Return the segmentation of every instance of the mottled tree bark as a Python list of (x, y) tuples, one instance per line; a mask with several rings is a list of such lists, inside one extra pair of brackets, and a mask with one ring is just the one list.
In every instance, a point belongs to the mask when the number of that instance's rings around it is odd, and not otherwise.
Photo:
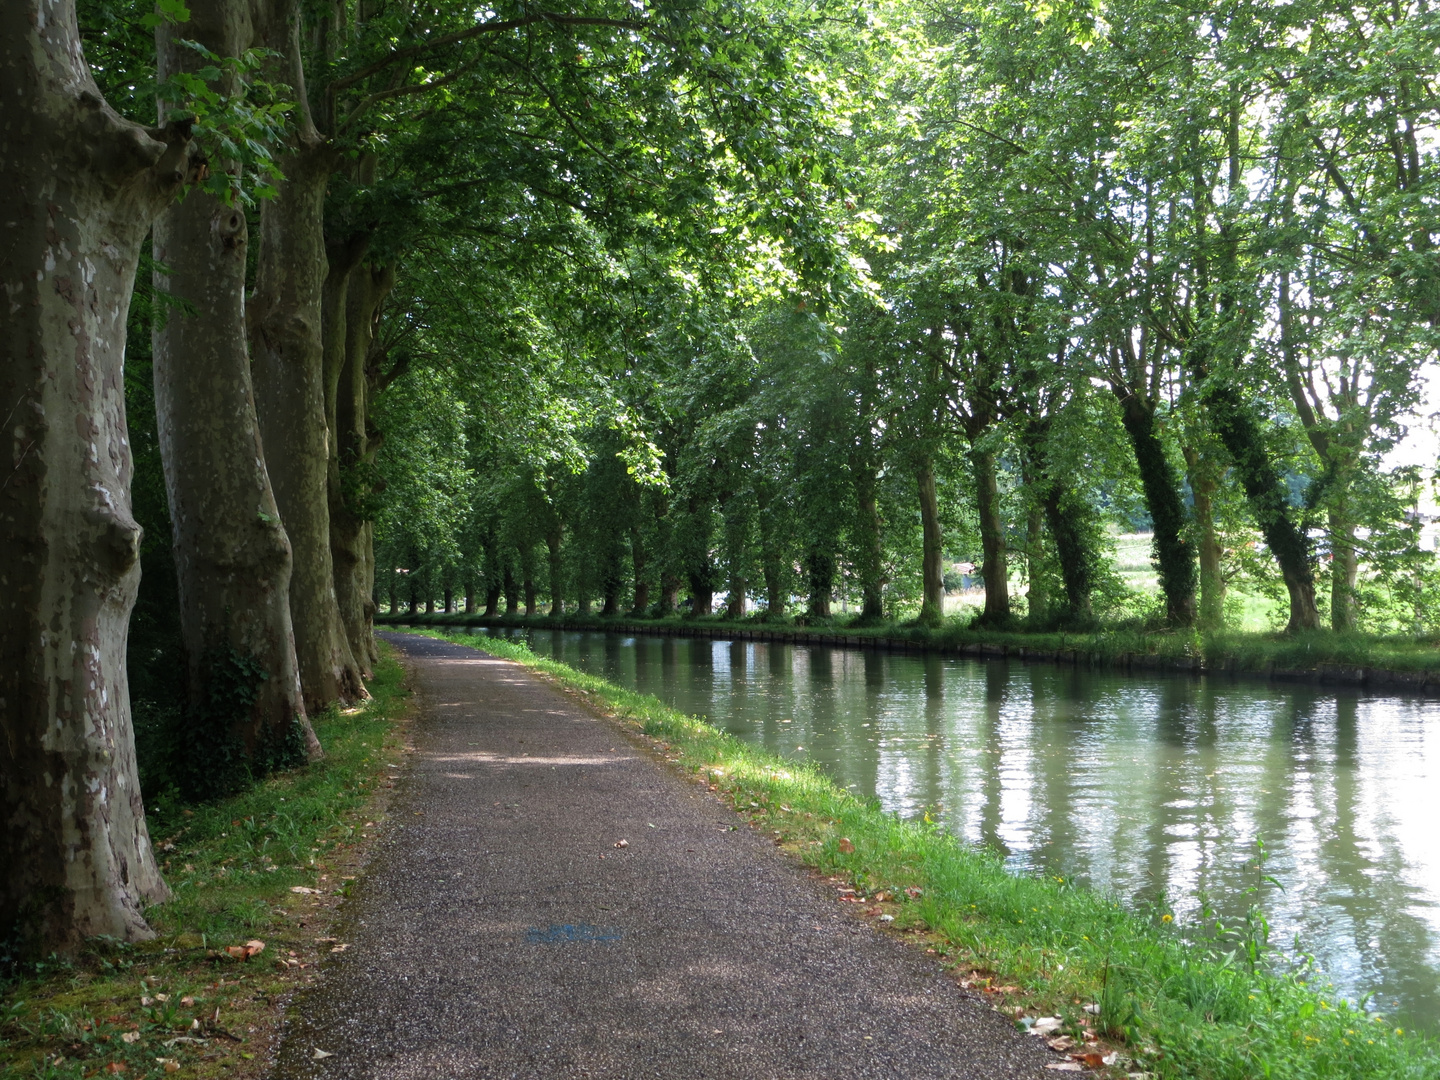
[(994, 454), (989, 450), (971, 449), (970, 456), (976, 482), (978, 512), (982, 544), (982, 575), (985, 591), (985, 603), (980, 622), (987, 626), (1000, 627), (1007, 625), (1011, 620), (1007, 547), (1001, 510)]
[[(327, 421), (333, 433), (329, 471), (331, 521), (330, 534), (337, 603), (352, 655), (368, 677), (379, 657), (373, 633), (374, 610), (368, 586), (373, 566), (373, 528), (365, 503), (372, 493), (368, 471), (381, 441), (370, 437), (369, 406), (372, 384), (370, 365), (375, 328), (380, 308), (394, 286), (394, 268), (349, 262), (362, 243), (354, 240), (338, 250), (327, 279), (327, 305), (343, 301), (343, 315), (326, 319)], [(338, 260), (346, 271), (333, 299), (330, 279), (336, 276)], [(339, 336), (343, 347), (336, 351), (329, 340), (332, 332)]]
[(1288, 633), (1317, 629), (1320, 623), (1316, 597), (1312, 552), (1309, 539), (1293, 518), (1284, 482), (1268, 455), (1259, 425), (1237, 387), (1207, 378), (1204, 395), (1212, 426), (1231, 458), (1252, 513), (1281, 572), (1290, 599)]
[(1356, 525), (1348, 516), (1348, 507), (1343, 501), (1339, 501), (1328, 510), (1331, 556), (1331, 628), (1339, 633), (1356, 630), (1357, 618), (1355, 600), (1358, 577), (1358, 563), (1356, 543)]
[(1226, 584), (1222, 569), (1223, 550), (1217, 534), (1214, 518), (1214, 498), (1219, 486), (1218, 469), (1214, 462), (1205, 459), (1194, 449), (1186, 447), (1185, 452), (1189, 482), (1193, 497), (1193, 520), (1198, 539), (1199, 583), (1199, 603), (1197, 624), (1201, 629), (1214, 630), (1223, 627)]
[(298, 42), (298, 15), (285, 4), (266, 28), (263, 42), (276, 53), (276, 75), (292, 85), (303, 106), (297, 132), (279, 162), (285, 177), (261, 209), (260, 246), (249, 323), (257, 408), (275, 496), (292, 548), (291, 610), (304, 699), (312, 713), (336, 700), (352, 701), (366, 697), (361, 671), (351, 651), (336, 597), (330, 530), (329, 473), (330, 430), (327, 426), (322, 314), (327, 262), (323, 233), (324, 195), (337, 157), (309, 121)]
[[(1025, 561), (1027, 588), (1027, 622), (1033, 629), (1039, 629), (1047, 625), (1050, 609), (1050, 600), (1043, 570), (1044, 548), (1044, 509), (1040, 500), (1032, 497), (1027, 508)], [(1027, 463), (1022, 472), (1022, 483), (1033, 493), (1039, 484), (1033, 465)]]
[[(170, 511), (188, 674), (189, 724), (204, 724), (216, 695), (233, 696), (233, 687), (212, 687), (212, 679), (231, 680), (229, 658), (237, 654), (256, 663), (264, 674), (253, 689), (254, 700), (247, 716), (232, 730), (250, 754), (283, 744), (297, 723), (311, 759), (322, 755), (302, 701), (289, 606), (291, 551), (270, 484), (256, 416), (244, 322), (247, 228), (243, 211), (198, 188), (163, 213), (154, 226), (154, 246), (157, 265), (156, 288), (181, 302), (154, 332), (153, 367), (159, 439)], [(217, 55), (235, 58), (251, 47), (254, 33), (247, 6), (230, 0), (194, 0), (184, 32)], [(163, 80), (178, 71), (193, 71), (210, 62), (176, 41), (174, 28), (164, 23), (157, 32), (158, 77)]]
[(1153, 403), (1117, 385), (1115, 392), (1120, 401), (1123, 423), (1129, 437), (1140, 475), (1147, 508), (1153, 523), (1153, 558), (1166, 599), (1168, 623), (1175, 626), (1190, 626), (1197, 620), (1196, 593), (1197, 579), (1195, 549), (1187, 535), (1187, 517), (1178, 477), (1168, 458), (1156, 427)]
[(125, 663), (128, 620), (138, 587), (140, 530), (130, 510), (131, 456), (126, 433), (123, 380), (126, 321), (140, 250), (150, 223), (179, 190), (190, 168), (188, 124), (148, 130), (122, 120), (102, 99), (84, 61), (71, 0), (9, 0), (0, 7), (0, 199), (4, 225), (0, 249), (0, 412), (6, 449), (0, 484), (0, 872), (0, 927), (24, 948), (68, 950), (94, 934), (134, 941), (152, 936), (141, 909), (168, 896), (150, 847), (137, 777)]
[(918, 494), (922, 525), (922, 605), (919, 620), (923, 625), (931, 626), (938, 625), (944, 618), (943, 538), (939, 512), (938, 495), (933, 459), (927, 456), (919, 464), (916, 471)]

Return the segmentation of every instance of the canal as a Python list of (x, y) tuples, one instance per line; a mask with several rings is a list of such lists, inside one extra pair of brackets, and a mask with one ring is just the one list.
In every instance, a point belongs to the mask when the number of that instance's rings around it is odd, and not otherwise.
[(1434, 1032), (1440, 1021), (1440, 701), (1220, 678), (1120, 675), (1014, 661), (906, 655), (819, 646), (536, 630), (522, 632), (536, 652), (648, 694), (777, 754), (818, 764), (841, 785), (908, 818), (928, 813), (968, 842), (999, 850), (1016, 871), (1058, 874), (1142, 904), (1160, 902), (1180, 920), (1195, 920), (1206, 902), (1225, 920), (1238, 920), (1258, 901), (1272, 924), (1272, 944), (1312, 954), (1339, 994)]

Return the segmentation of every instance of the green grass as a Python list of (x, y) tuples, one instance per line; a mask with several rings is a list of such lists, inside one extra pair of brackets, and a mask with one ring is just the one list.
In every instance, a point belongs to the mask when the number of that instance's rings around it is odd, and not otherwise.
[[(271, 777), (237, 796), (209, 804), (187, 805), (172, 798), (147, 799), (147, 824), (174, 897), (146, 912), (157, 939), (136, 946), (96, 940), (78, 958), (53, 960), (5, 989), (0, 1001), (0, 1075), (65, 1080), (109, 1074), (119, 1065), (128, 1078), (165, 1077), (169, 1059), (187, 1076), (258, 1076), (278, 1015), (275, 1002), (309, 979), (329, 942), (323, 942), (367, 839), (374, 834), (377, 795), (383, 796), (386, 767), (402, 759), (398, 722), (408, 705), (402, 669), (386, 649), (369, 688), (373, 698), (359, 708), (312, 717), (327, 757), (319, 763)], [(258, 939), (266, 950), (245, 962), (234, 960), (224, 949)], [(169, 1043), (177, 1037), (202, 1038), (204, 1043)]]
[(617, 622), (636, 627), (725, 630), (780, 629), (799, 637), (842, 634), (847, 637), (898, 640), (946, 651), (977, 645), (998, 645), (1041, 652), (1079, 653), (1081, 661), (1103, 665), (1123, 665), (1128, 658), (1149, 657), (1190, 660), (1198, 657), (1211, 669), (1235, 673), (1267, 673), (1272, 669), (1296, 672), (1312, 671), (1323, 665), (1405, 672), (1440, 673), (1440, 648), (1433, 639), (1319, 631), (1295, 635), (1254, 632), (1147, 631), (1129, 628), (1103, 628), (1088, 632), (1039, 632), (970, 630), (965, 619), (953, 618), (933, 629), (906, 622), (863, 624), (842, 618), (807, 626), (788, 621), (768, 622), (758, 618), (732, 622), (722, 618), (610, 619), (570, 616), (555, 620), (545, 616), (484, 620), (479, 615), (383, 615), (376, 621), (420, 626), (464, 623), (522, 627), (604, 630)]
[(1058, 1016), (1077, 1040), (1093, 1029), (1124, 1053), (1119, 1066), (1158, 1078), (1185, 1077), (1219, 1080), (1355, 1077), (1434, 1078), (1440, 1074), (1440, 1045), (1313, 988), (1305, 971), (1272, 970), (1264, 917), (1255, 911), (1244, 925), (1176, 927), (1165, 912), (1132, 910), (1099, 893), (1057, 879), (1012, 875), (994, 853), (966, 846), (934, 824), (901, 820), (839, 788), (819, 770), (776, 757), (642, 695), (536, 655), (520, 643), (431, 631), (432, 635), (485, 649), (539, 672), (640, 730), (673, 764), (717, 792), (819, 874), (851, 883), (873, 912), (894, 915), (889, 929), (941, 954), (970, 985), (987, 991), (1004, 1009)]

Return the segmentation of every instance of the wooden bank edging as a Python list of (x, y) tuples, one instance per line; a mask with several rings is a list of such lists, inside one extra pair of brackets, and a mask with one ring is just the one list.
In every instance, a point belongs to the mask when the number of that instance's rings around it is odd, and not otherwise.
[(375, 625), (459, 628), (552, 629), (794, 644), (815, 644), (920, 655), (929, 654), (987, 659), (1007, 659), (1126, 672), (1154, 672), (1198, 676), (1211, 675), (1391, 691), (1440, 697), (1440, 671), (1405, 671), (1344, 664), (1321, 664), (1309, 669), (1283, 668), (1271, 663), (1259, 669), (1243, 667), (1234, 658), (1211, 664), (1202, 657), (1177, 657), (1137, 653), (1109, 653), (1079, 649), (1043, 649), (1005, 643), (986, 642), (936, 643), (901, 638), (813, 631), (803, 628), (721, 627), (681, 622), (636, 622), (619, 619), (553, 620), (545, 616), (515, 619), (470, 615), (461, 617), (376, 616)]

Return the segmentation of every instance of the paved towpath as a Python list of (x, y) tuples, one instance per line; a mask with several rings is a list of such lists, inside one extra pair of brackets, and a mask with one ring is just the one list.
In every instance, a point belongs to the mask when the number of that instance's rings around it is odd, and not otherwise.
[(834, 898), (718, 801), (630, 744), (617, 728), (518, 666), (473, 650), (413, 635), (386, 634), (412, 662), (423, 708), (410, 777), (392, 806), (396, 822), (351, 902), (350, 948), (330, 961), (318, 986), (293, 1004), (276, 1070), (278, 1078), (662, 1078), (667, 1079), (1037, 1078), (1059, 1057), (960, 990), (931, 959), (840, 912)]

